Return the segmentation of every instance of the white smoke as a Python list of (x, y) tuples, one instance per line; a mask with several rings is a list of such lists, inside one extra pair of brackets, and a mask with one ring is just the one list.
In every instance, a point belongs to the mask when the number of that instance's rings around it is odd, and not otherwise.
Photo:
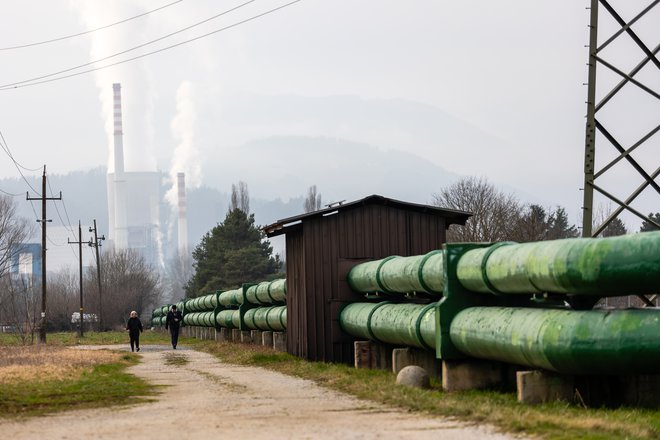
[(177, 202), (177, 173), (181, 172), (185, 173), (187, 188), (198, 188), (201, 184), (202, 176), (199, 155), (195, 140), (195, 127), (197, 119), (195, 108), (195, 89), (192, 82), (184, 79), (177, 89), (176, 100), (176, 114), (171, 123), (172, 134), (178, 143), (173, 153), (169, 175), (172, 186), (167, 192), (165, 197), (172, 208), (176, 210)]
[[(153, 123), (154, 95), (152, 75), (147, 63), (130, 63), (94, 72), (95, 81), (98, 88), (108, 141), (108, 172), (114, 172), (113, 143), (113, 104), (112, 83), (122, 83), (122, 107), (124, 138), (125, 171), (156, 171), (156, 161), (154, 153), (154, 135), (155, 131)], [(83, 29), (93, 29), (141, 13), (147, 10), (132, 0), (97, 1), (83, 0), (70, 0), (70, 6), (79, 14)], [(147, 39), (144, 31), (146, 27), (144, 22), (140, 23), (136, 22), (96, 32), (89, 35), (89, 60), (96, 60), (127, 49)], [(118, 61), (122, 58), (118, 56), (89, 67), (97, 67)]]

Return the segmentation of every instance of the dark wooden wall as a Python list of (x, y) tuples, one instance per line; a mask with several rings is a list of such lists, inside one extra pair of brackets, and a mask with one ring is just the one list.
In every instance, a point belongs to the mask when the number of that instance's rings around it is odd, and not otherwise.
[(391, 255), (409, 256), (423, 254), (439, 248), (446, 240), (445, 219), (437, 215), (415, 212), (388, 206), (374, 204), (343, 211), (333, 215), (307, 219), (294, 230), (286, 232), (287, 278), (287, 329), (288, 351), (292, 354), (310, 360), (353, 363), (353, 339), (341, 331), (338, 320), (340, 308), (347, 303), (361, 300), (362, 296), (351, 291), (346, 281), (346, 276), (351, 267), (363, 261), (382, 258)]

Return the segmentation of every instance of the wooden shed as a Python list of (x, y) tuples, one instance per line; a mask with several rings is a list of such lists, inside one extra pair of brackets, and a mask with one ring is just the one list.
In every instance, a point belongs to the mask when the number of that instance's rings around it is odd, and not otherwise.
[(362, 296), (352, 291), (347, 284), (346, 275), (353, 266), (359, 263), (392, 255), (406, 256), (423, 254), (439, 248), (446, 240), (446, 231), (450, 224), (464, 224), (471, 214), (432, 206), (403, 202), (375, 195), (357, 201), (338, 204), (325, 209), (281, 220), (263, 228), (269, 238), (286, 233), (287, 297), (287, 352), (309, 360), (353, 363), (353, 339), (341, 331), (338, 320), (339, 311), (344, 304), (361, 300)]

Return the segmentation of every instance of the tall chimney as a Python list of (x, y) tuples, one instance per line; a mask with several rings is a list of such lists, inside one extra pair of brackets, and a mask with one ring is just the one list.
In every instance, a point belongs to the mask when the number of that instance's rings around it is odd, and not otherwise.
[(188, 254), (187, 219), (187, 207), (185, 187), (185, 174), (180, 171), (177, 175), (177, 184), (178, 206), (178, 243), (179, 255), (183, 257)]
[(121, 178), (124, 171), (123, 146), (122, 110), (121, 109), (121, 84), (117, 83), (113, 83), (113, 105), (114, 127), (114, 172), (116, 178)]
[(125, 183), (124, 168), (123, 145), (122, 111), (121, 106), (121, 84), (114, 82), (113, 88), (114, 144), (114, 177), (113, 181), (114, 191), (114, 244), (116, 249), (124, 249), (128, 248), (128, 239), (126, 208)]

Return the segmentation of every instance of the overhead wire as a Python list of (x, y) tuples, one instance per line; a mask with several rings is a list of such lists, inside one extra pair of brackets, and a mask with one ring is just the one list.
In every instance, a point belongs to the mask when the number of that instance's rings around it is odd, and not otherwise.
[(10, 83), (0, 85), (0, 89), (15, 86), (40, 80), (76, 70), (116, 57), (136, 50), (163, 40), (201, 25), (215, 19), (241, 8), (258, 0), (248, 0), (248, 1), (194, 24), (165, 35), (158, 38), (110, 55), (76, 66), (55, 72), (21, 81)]
[(142, 17), (169, 7), (181, 2), (185, 0), (178, 0), (132, 17), (127, 18), (107, 25), (85, 31), (73, 34), (42, 41), (0, 48), (0, 51), (5, 51), (19, 49), (41, 45), (47, 44), (73, 38), (81, 36), (102, 30)]
[(26, 87), (52, 82), (81, 75), (92, 72), (127, 63), (133, 61), (162, 52), (202, 39), (215, 34), (238, 26), (265, 16), (302, 1), (303, 0), (295, 0), (288, 3), (232, 24), (178, 43), (124, 60), (75, 73), (54, 78), (46, 79), (42, 81), (14, 83), (18, 85), (8, 86), (0, 86), (0, 91)]
[(39, 170), (39, 168), (35, 169), (30, 169), (23, 166), (18, 163), (11, 152), (10, 148), (3, 135), (0, 129), (0, 146), (2, 149), (8, 156), (12, 161), (22, 178), (28, 186), (33, 191), (37, 194), (41, 195), (30, 183), (26, 178), (20, 168), (22, 168), (26, 170), (35, 171)]

